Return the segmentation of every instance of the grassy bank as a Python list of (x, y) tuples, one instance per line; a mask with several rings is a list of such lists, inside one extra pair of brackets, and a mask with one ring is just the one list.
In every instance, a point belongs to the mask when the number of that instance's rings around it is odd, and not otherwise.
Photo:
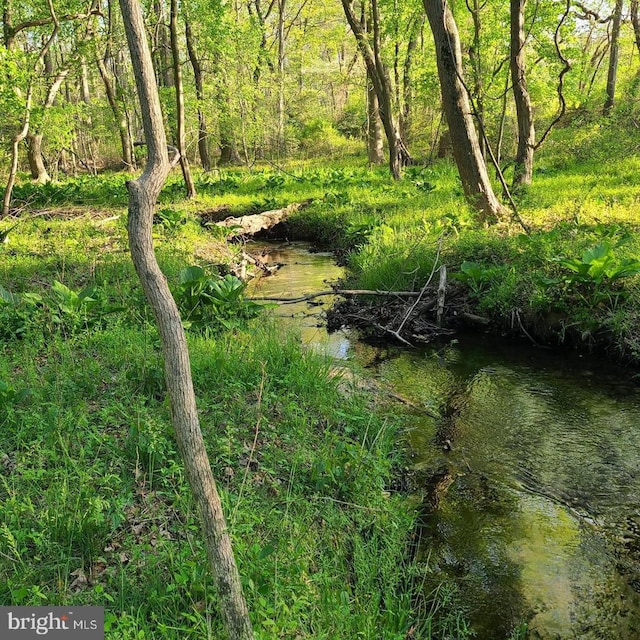
[[(193, 504), (184, 476), (169, 422), (157, 337), (126, 254), (123, 220), (104, 213), (31, 219), (23, 221), (0, 251), (0, 282), (2, 286), (0, 364), (0, 599), (3, 604), (93, 604), (106, 606), (107, 638), (221, 638), (220, 622)], [(295, 336), (281, 334), (263, 318), (190, 335), (193, 373), (205, 437), (215, 474), (219, 482), (258, 638), (405, 638), (410, 627), (418, 631), (422, 620), (413, 605), (415, 569), (408, 559), (414, 513), (406, 498), (392, 490), (394, 467), (402, 463), (397, 443), (399, 424), (372, 411), (369, 398), (343, 389), (349, 387), (322, 357), (304, 351)], [(233, 261), (233, 254), (191, 220), (176, 227), (157, 226), (159, 257), (173, 287), (177, 289), (180, 269), (196, 262), (213, 272), (215, 264)]]

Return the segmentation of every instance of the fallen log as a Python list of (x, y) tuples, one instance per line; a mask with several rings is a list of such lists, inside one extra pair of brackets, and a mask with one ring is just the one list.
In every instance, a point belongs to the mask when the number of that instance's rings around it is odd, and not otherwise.
[(229, 217), (222, 221), (216, 222), (216, 226), (225, 227), (229, 228), (228, 239), (240, 236), (250, 236), (269, 229), (284, 221), (293, 213), (302, 209), (311, 204), (312, 199), (298, 203), (294, 203), (280, 209), (272, 210), (256, 214), (237, 217)]

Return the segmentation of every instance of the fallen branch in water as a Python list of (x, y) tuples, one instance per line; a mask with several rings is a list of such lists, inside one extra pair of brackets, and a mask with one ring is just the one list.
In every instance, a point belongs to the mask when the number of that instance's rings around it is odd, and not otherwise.
[(254, 297), (249, 298), (252, 300), (263, 300), (280, 302), (284, 304), (288, 304), (302, 302), (324, 296), (335, 295), (349, 296), (356, 295), (385, 296), (408, 297), (418, 297), (421, 292), (409, 291), (392, 291), (370, 290), (344, 289), (330, 289), (293, 298), (280, 297), (276, 296)]

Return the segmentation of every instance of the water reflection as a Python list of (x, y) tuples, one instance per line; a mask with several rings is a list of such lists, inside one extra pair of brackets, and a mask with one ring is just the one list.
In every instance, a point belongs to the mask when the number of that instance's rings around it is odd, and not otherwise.
[[(382, 350), (349, 340), (345, 334), (327, 335), (322, 322), (327, 299), (319, 306), (301, 303), (273, 310), (279, 317), (300, 327), (305, 342), (339, 359), (349, 356), (424, 411), (411, 416), (410, 438), (418, 469), (430, 483), (429, 509), (424, 522), (424, 553), (434, 572), (434, 586), (445, 580), (454, 581), (469, 606), (477, 640), (507, 640), (523, 620), (529, 623), (529, 639), (635, 640), (640, 637), (640, 399), (639, 387), (626, 371), (603, 366), (599, 361), (477, 338), (461, 338), (458, 344), (422, 352)], [(310, 254), (305, 245), (295, 244), (271, 252), (271, 260), (288, 264), (274, 276), (252, 285), (254, 295), (291, 297), (328, 288), (327, 283), (343, 275), (330, 254)], [(434, 422), (427, 414), (438, 413), (442, 418)]]
[[(252, 243), (247, 249), (252, 252), (268, 250), (267, 259), (270, 263), (283, 265), (274, 275), (260, 278), (250, 283), (249, 294), (255, 296), (295, 297), (330, 289), (330, 285), (344, 276), (344, 269), (336, 265), (333, 254), (325, 252), (310, 253), (308, 243), (296, 242), (275, 245), (271, 243)], [(334, 358), (346, 359), (350, 343), (346, 333), (340, 331), (330, 334), (326, 331), (324, 318), (326, 310), (333, 304), (334, 298), (330, 296), (325, 296), (313, 300), (292, 304), (281, 305), (271, 311), (284, 322), (289, 322), (299, 329), (303, 343)]]
[(637, 387), (620, 370), (606, 369), (597, 362), (493, 344), (468, 339), (439, 352), (401, 353), (380, 366), (380, 375), (413, 401), (437, 407), (443, 419), (436, 424), (418, 416), (412, 444), (419, 452), (419, 469), (446, 468), (451, 479), (432, 501), (435, 506), (427, 516), (425, 553), (429, 553), (436, 579), (454, 580), (469, 604), (478, 639), (495, 640), (506, 638), (521, 620), (528, 620), (531, 638), (633, 639), (640, 637), (640, 601), (634, 588), (640, 567), (638, 548), (640, 481), (637, 472), (640, 460), (640, 405)]

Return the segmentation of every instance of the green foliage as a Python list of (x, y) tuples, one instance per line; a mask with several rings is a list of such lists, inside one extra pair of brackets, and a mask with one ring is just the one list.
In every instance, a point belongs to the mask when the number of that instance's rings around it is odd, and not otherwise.
[(616, 259), (613, 246), (607, 242), (603, 242), (586, 250), (580, 259), (556, 258), (557, 263), (574, 273), (567, 279), (571, 284), (580, 283), (589, 283), (598, 288), (605, 282), (612, 283), (620, 279), (635, 275), (640, 273), (640, 262), (629, 258), (622, 260)]
[(108, 315), (123, 311), (123, 307), (111, 304), (98, 285), (91, 285), (79, 291), (75, 291), (55, 279), (50, 291), (50, 297), (45, 297), (33, 292), (24, 293), (19, 295), (12, 293), (0, 286), (0, 318), (2, 322), (0, 333), (0, 338), (7, 340), (24, 337), (31, 331), (47, 332), (48, 329), (61, 331), (64, 335), (72, 335), (81, 331), (105, 326)]
[(122, 311), (122, 307), (111, 305), (104, 296), (100, 288), (95, 285), (91, 285), (78, 292), (55, 280), (51, 288), (54, 300), (51, 311), (51, 317), (54, 324), (60, 326), (65, 333), (73, 333), (83, 330), (92, 329), (98, 326), (103, 326), (107, 316), (114, 313)]
[(176, 301), (183, 317), (183, 322), (187, 328), (206, 333), (215, 333), (224, 329), (229, 330), (238, 329), (246, 325), (247, 321), (257, 316), (262, 310), (261, 306), (243, 297), (247, 285), (235, 276), (228, 274), (224, 277), (210, 276), (199, 266), (191, 266), (180, 271), (179, 284), (176, 290)]
[(460, 272), (451, 273), (451, 277), (467, 284), (473, 294), (477, 297), (484, 291), (488, 289), (493, 280), (496, 273), (496, 269), (479, 263), (468, 261), (464, 261), (460, 267)]
[[(100, 604), (106, 606), (108, 638), (144, 637), (159, 633), (169, 639), (222, 636), (222, 627), (195, 508), (182, 470), (164, 401), (147, 395), (161, 371), (155, 352), (149, 353), (149, 329), (116, 325), (66, 341), (57, 336), (41, 347), (24, 341), (0, 355), (0, 371), (16, 370), (9, 392), (13, 409), (6, 414), (0, 451), (4, 481), (0, 490), (0, 599), (11, 604)], [(264, 325), (255, 331), (218, 335), (215, 341), (199, 335), (190, 336), (192, 367), (207, 446), (226, 511), (257, 637), (358, 637), (404, 639), (412, 623), (411, 581), (420, 578), (405, 558), (413, 515), (402, 497), (385, 493), (397, 455), (395, 427), (374, 415), (364, 397), (342, 397), (324, 359), (303, 351), (298, 341)], [(31, 399), (18, 405), (15, 394), (24, 387), (35, 390)]]
[(169, 232), (175, 233), (182, 225), (186, 224), (187, 219), (183, 212), (177, 210), (172, 208), (166, 208), (166, 207), (157, 210), (154, 215), (153, 222), (156, 224), (160, 225)]
[(0, 340), (9, 340), (23, 338), (31, 328), (42, 322), (44, 318), (43, 310), (43, 300), (41, 296), (35, 293), (15, 294), (10, 292), (0, 285)]

